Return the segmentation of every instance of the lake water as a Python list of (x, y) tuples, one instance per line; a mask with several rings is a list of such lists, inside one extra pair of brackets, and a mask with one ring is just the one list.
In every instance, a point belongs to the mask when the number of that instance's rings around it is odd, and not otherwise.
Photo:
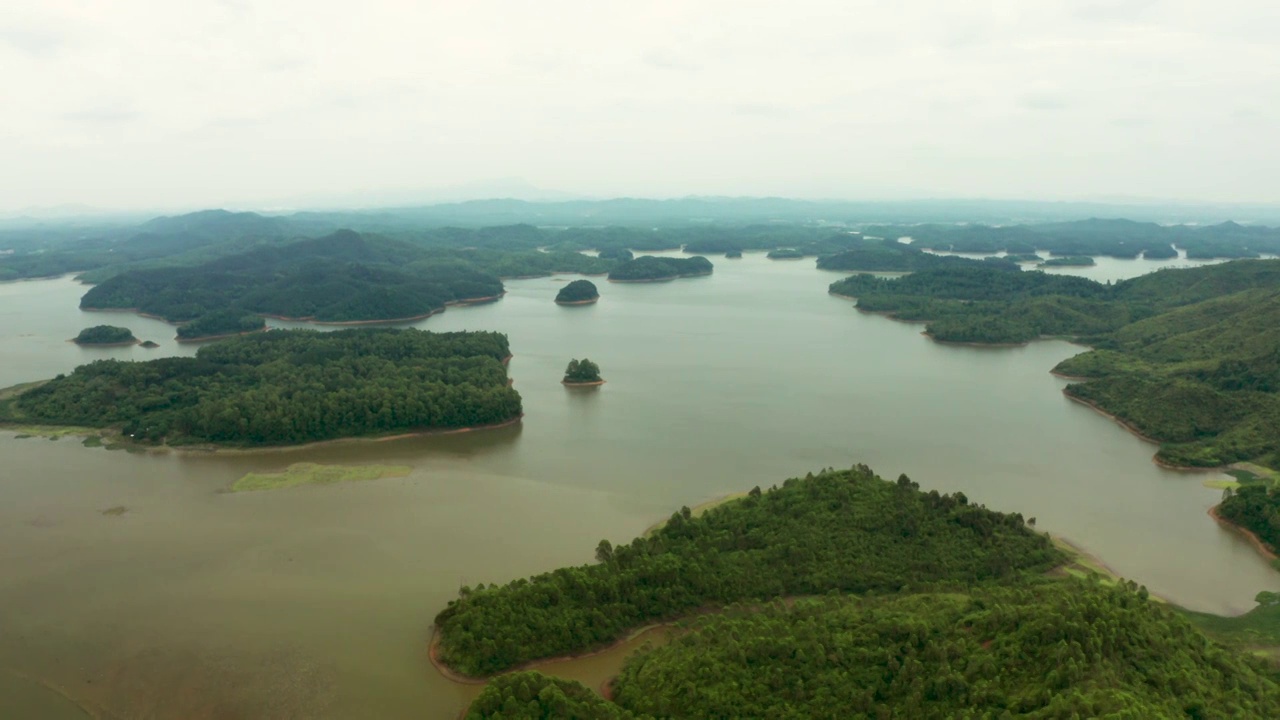
[[(496, 303), (451, 309), (414, 326), (435, 330), (497, 330), (508, 333), (515, 356), (509, 368), (526, 406), (523, 425), (494, 431), (242, 455), (136, 454), (0, 433), (0, 717), (71, 717), (136, 718), (449, 718), (462, 709), (479, 688), (448, 683), (425, 657), (432, 618), (463, 585), (500, 581), (590, 559), (600, 538), (623, 543), (679, 507), (826, 467), (866, 463), (888, 478), (905, 471), (925, 489), (960, 490), (980, 503), (1038, 518), (1038, 527), (1066, 536), (1152, 590), (1195, 609), (1229, 613), (1247, 611), (1257, 590), (1280, 590), (1280, 578), (1248, 545), (1204, 514), (1221, 494), (1201, 484), (1214, 474), (1163, 471), (1150, 461), (1155, 449), (1084, 406), (1066, 400), (1049, 368), (1082, 348), (1056, 341), (1002, 349), (942, 346), (923, 338), (920, 327), (857, 312), (850, 301), (826, 295), (826, 286), (841, 275), (814, 270), (812, 260), (786, 263), (750, 253), (742, 261), (717, 258), (714, 276), (657, 284), (599, 284), (603, 299), (592, 306), (556, 307), (553, 295), (569, 277), (508, 281), (508, 295)], [(45, 378), (97, 357), (147, 358), (195, 351), (172, 341), (173, 327), (133, 315), (80, 312), (76, 304), (85, 287), (62, 279), (0, 285), (0, 387)], [(402, 478), (271, 492), (231, 494), (224, 490), (245, 472), (274, 470), (296, 462), (408, 464), (414, 472)], [(87, 325), (124, 324), (161, 348), (85, 349), (65, 341)], [(608, 383), (597, 389), (566, 389), (558, 383), (569, 358), (586, 356), (599, 363)], [(553, 671), (597, 685), (617, 667), (623, 652), (556, 666)], [(1108, 261), (1107, 277), (1139, 274), (1160, 263)]]

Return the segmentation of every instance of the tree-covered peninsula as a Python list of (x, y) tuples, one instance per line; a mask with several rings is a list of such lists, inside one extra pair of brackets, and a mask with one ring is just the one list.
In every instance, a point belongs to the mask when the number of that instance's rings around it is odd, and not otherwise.
[(635, 282), (658, 281), (712, 274), (713, 265), (707, 258), (700, 256), (681, 258), (650, 256), (642, 256), (622, 263), (609, 272), (608, 279), (612, 281), (625, 282)]
[(113, 428), (134, 440), (175, 445), (201, 443), (242, 446), (283, 445), (347, 437), (492, 425), (520, 418), (521, 398), (509, 383), (504, 362), (510, 353), (505, 335), (483, 332), (432, 333), (415, 330), (352, 329), (329, 333), (305, 330), (279, 330), (235, 338), (202, 347), (194, 357), (174, 357), (141, 362), (98, 360), (0, 403), (0, 421)]
[(129, 328), (105, 325), (98, 325), (83, 329), (72, 341), (80, 345), (127, 345), (136, 344), (138, 341)]
[(1268, 481), (1247, 483), (1237, 488), (1224, 491), (1224, 497), (1220, 505), (1214, 511), (1217, 517), (1233, 524), (1253, 534), (1272, 554), (1280, 554), (1280, 489)]
[(600, 296), (598, 289), (595, 284), (587, 280), (579, 279), (566, 284), (557, 294), (555, 300), (556, 304), (571, 305), (590, 304), (598, 301)]
[(502, 586), (467, 588), (439, 617), (433, 659), (472, 674), (497, 672), (536, 658), (583, 652), (608, 643), (640, 625), (687, 615), (664, 645), (643, 647), (629, 657), (602, 697), (578, 683), (527, 671), (500, 675), (476, 698), (465, 716), (471, 720), (568, 718), (611, 720), (699, 719), (713, 717), (890, 717), (931, 718), (976, 717), (1269, 717), (1280, 711), (1280, 688), (1265, 661), (1211, 641), (1175, 610), (1150, 599), (1145, 587), (1049, 571), (1067, 560), (1046, 537), (1029, 529), (1020, 517), (972, 506), (962, 494), (923, 493), (905, 476), (890, 484), (860, 465), (849, 471), (827, 471), (711, 508), (699, 517), (683, 509), (657, 530), (624, 546), (600, 541), (596, 564), (562, 569)]
[(983, 343), (1018, 343), (1046, 336), (1069, 336), (1096, 348), (1064, 361), (1054, 369), (1058, 374), (1089, 380), (1067, 386), (1066, 393), (1120, 419), (1137, 432), (1163, 443), (1156, 458), (1171, 465), (1210, 467), (1246, 460), (1274, 468), (1280, 461), (1280, 331), (1280, 260), (1245, 260), (1198, 268), (1165, 270), (1109, 285), (1080, 278), (1034, 272), (1006, 273), (980, 268), (923, 271), (894, 281), (860, 274), (832, 284), (832, 293), (857, 297), (859, 309), (888, 313), (900, 319), (927, 321), (927, 332), (938, 340)]
[(212, 311), (202, 315), (191, 321), (178, 326), (176, 338), (185, 342), (216, 339), (266, 330), (266, 322), (261, 316), (234, 309)]
[(696, 517), (685, 507), (653, 534), (616, 547), (603, 540), (597, 549), (598, 564), (563, 569), (500, 586), (467, 588), (437, 616), (437, 660), (468, 675), (484, 675), (506, 670), (531, 660), (585, 651), (617, 640), (631, 629), (708, 606), (830, 592), (879, 593), (939, 583), (971, 585), (1042, 572), (1061, 563), (1065, 557), (1044, 537), (1027, 528), (1020, 515), (998, 513), (970, 503), (962, 494), (923, 493), (904, 475), (896, 483), (882, 480), (864, 466), (786, 481), (783, 485), (716, 507)]
[(555, 717), (610, 720), (733, 718), (888, 718), (1027, 717), (1038, 718), (1107, 717), (1162, 718), (1271, 717), (1280, 711), (1280, 688), (1260, 660), (1213, 644), (1183, 618), (1126, 585), (1108, 587), (1086, 580), (1042, 580), (1009, 586), (867, 596), (831, 596), (732, 608), (727, 612), (699, 618), (667, 645), (632, 655), (610, 685), (611, 702), (574, 683), (527, 671), (497, 678), (470, 706), (468, 720), (522, 720)]

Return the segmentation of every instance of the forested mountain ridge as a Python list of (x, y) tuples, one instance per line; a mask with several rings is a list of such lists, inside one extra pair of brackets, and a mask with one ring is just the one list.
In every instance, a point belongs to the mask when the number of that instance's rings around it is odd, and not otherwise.
[(432, 333), (415, 330), (357, 329), (326, 333), (304, 330), (279, 330), (227, 340), (201, 348), (194, 357), (174, 357), (141, 362), (98, 360), (0, 403), (0, 421), (116, 428), (134, 440), (174, 444), (281, 445), (375, 434), (492, 425), (520, 417), (521, 397), (509, 384), (504, 361), (510, 354), (505, 335), (479, 332)]
[(539, 658), (579, 652), (614, 641), (630, 629), (655, 620), (666, 620), (705, 606), (802, 594), (884, 592), (939, 583), (977, 584), (1045, 571), (1065, 560), (1045, 537), (1026, 528), (1020, 514), (1007, 515), (970, 504), (962, 494), (923, 493), (904, 475), (895, 484), (881, 479), (864, 466), (810, 475), (711, 509), (696, 518), (685, 508), (654, 534), (616, 547), (603, 540), (597, 550), (598, 564), (558, 570), (501, 586), (467, 588), (436, 617), (438, 660), (469, 675), (496, 673)]

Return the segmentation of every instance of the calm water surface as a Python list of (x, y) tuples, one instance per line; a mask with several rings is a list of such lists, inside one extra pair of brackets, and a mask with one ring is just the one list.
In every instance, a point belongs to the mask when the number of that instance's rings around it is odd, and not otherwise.
[[(507, 297), (492, 304), (450, 310), (415, 326), (436, 330), (497, 330), (509, 333), (515, 357), (510, 367), (528, 413), (522, 426), (488, 432), (245, 455), (134, 454), (82, 447), (75, 439), (0, 439), (0, 716), (206, 718), (322, 717), (345, 718), (452, 718), (479, 689), (447, 682), (432, 670), (424, 652), (432, 618), (463, 584), (502, 581), (569, 563), (589, 562), (599, 538), (627, 541), (678, 507), (825, 467), (864, 462), (890, 478), (904, 471), (926, 488), (957, 490), (996, 509), (1017, 510), (1100, 555), (1116, 570), (1187, 606), (1218, 612), (1245, 611), (1261, 589), (1280, 590), (1280, 578), (1248, 546), (1204, 515), (1220, 494), (1201, 485), (1211, 475), (1163, 471), (1150, 461), (1155, 448), (1063, 395), (1049, 368), (1082, 348), (1058, 341), (1005, 350), (944, 346), (929, 342), (915, 326), (857, 312), (851, 302), (826, 295), (826, 285), (840, 275), (816, 271), (811, 262), (773, 262), (751, 253), (744, 260), (717, 259), (714, 276), (659, 284), (610, 284), (598, 278), (603, 300), (593, 306), (559, 307), (551, 301), (566, 278), (509, 281)], [(0, 387), (50, 376), (97, 357), (147, 358), (194, 351), (172, 342), (172, 326), (130, 315), (79, 312), (80, 284), (62, 279), (0, 285)], [(241, 495), (224, 492), (244, 472), (276, 469), (295, 462), (409, 464), (407, 478)], [(84, 326), (103, 323), (126, 325), (162, 347), (89, 350), (65, 342)], [(566, 390), (558, 381), (569, 358), (586, 356), (599, 363), (609, 384), (595, 390)], [(623, 652), (556, 666), (554, 671), (598, 686), (619, 664)], [(1138, 274), (1159, 263), (1132, 262), (1105, 274)], [(129, 510), (119, 517), (100, 512), (118, 505)]]

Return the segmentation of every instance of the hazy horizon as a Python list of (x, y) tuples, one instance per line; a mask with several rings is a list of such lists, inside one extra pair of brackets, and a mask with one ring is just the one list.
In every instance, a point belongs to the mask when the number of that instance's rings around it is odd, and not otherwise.
[(1279, 147), (1271, 136), (1280, 96), (1273, 79), (1280, 68), (1280, 9), (1257, 1), (1213, 5), (1155, 0), (1013, 4), (959, 9), (916, 0), (892, 5), (804, 0), (786, 4), (658, 2), (624, 9), (586, 2), (366, 4), (205, 2), (178, 5), (143, 0), (96, 5), (18, 0), (0, 23), (0, 45), (9, 111), (0, 116), (0, 159), (9, 170), (0, 182), (0, 213), (81, 204), (98, 210), (173, 211), (217, 206), (247, 209), (395, 206), (506, 196), (535, 200), (715, 196), (870, 201), (947, 199), (1280, 205)]

